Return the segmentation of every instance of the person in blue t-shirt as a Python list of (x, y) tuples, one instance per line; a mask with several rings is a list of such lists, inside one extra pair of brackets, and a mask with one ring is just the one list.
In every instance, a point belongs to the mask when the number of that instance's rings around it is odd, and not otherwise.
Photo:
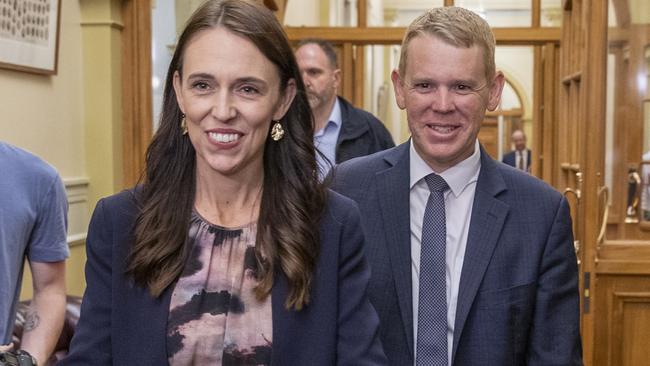
[(0, 351), (13, 350), (12, 335), (16, 314), (16, 307), (20, 293), (25, 257), (29, 263), (32, 274), (34, 294), (25, 320), (21, 342), (21, 349), (29, 353), (40, 364), (44, 364), (54, 348), (63, 325), (66, 299), (65, 286), (65, 259), (70, 255), (66, 238), (68, 205), (64, 187), (58, 174), (54, 168), (36, 156), (12, 145), (0, 142)]

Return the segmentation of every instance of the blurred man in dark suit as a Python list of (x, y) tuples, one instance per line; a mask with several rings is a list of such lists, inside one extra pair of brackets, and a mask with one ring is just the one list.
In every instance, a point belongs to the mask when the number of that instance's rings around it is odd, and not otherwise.
[(512, 134), (511, 141), (515, 148), (516, 149), (508, 153), (503, 156), (502, 162), (523, 171), (530, 172), (531, 158), (531, 150), (526, 148), (526, 143), (527, 141), (525, 133), (521, 130), (515, 130)]

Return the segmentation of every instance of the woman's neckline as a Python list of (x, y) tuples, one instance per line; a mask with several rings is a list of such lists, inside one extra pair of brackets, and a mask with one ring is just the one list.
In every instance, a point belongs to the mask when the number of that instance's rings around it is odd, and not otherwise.
[(234, 231), (241, 230), (254, 227), (257, 223), (255, 220), (241, 225), (233, 226), (225, 226), (214, 223), (207, 219), (199, 213), (195, 206), (192, 209), (192, 215), (195, 215), (198, 219), (206, 224), (211, 227), (222, 230), (227, 231)]

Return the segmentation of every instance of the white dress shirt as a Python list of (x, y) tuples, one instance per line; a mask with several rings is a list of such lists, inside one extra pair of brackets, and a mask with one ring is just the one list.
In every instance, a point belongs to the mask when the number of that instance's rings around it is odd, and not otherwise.
[[(449, 362), (451, 365), (451, 359), (454, 327), (461, 272), (463, 264), (476, 185), (480, 169), (480, 150), (478, 141), (476, 141), (473, 155), (440, 174), (451, 188), (445, 192), (446, 234), (446, 277), (448, 330), (447, 330)], [(423, 177), (434, 172), (415, 150), (411, 141), (410, 146), (410, 192), (409, 196), (410, 210), (410, 226), (411, 248), (414, 345), (417, 345), (418, 304), (419, 298), (419, 278), (422, 226), (426, 206), (430, 191)]]
[(528, 159), (528, 154), (526, 149), (522, 150), (516, 150), (516, 154), (515, 155), (516, 159), (515, 163), (515, 167), (522, 170), (527, 171), (528, 169), (528, 164), (527, 157)]

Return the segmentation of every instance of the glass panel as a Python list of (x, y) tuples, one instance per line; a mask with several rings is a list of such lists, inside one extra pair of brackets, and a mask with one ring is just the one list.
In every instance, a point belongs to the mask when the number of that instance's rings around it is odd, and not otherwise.
[[(182, 30), (186, 21), (190, 16), (205, 0), (157, 0), (152, 2), (152, 84), (153, 120), (154, 132), (157, 127), (162, 101), (165, 78), (178, 35)], [(357, 5), (357, 0), (289, 0), (285, 15), (286, 25), (327, 26), (355, 26), (357, 17), (356, 9)]]
[(608, 4), (608, 27), (617, 27), (618, 25), (616, 13), (614, 6), (614, 3), (610, 0)]
[(641, 167), (640, 171), (642, 172), (641, 177), (641, 190), (640, 215), (640, 219), (645, 223), (650, 223), (650, 160), (646, 161), (644, 156), (644, 160), (641, 164)]
[(561, 27), (562, 15), (561, 0), (541, 0), (541, 16), (540, 23), (542, 27)]
[(532, 24), (532, 2), (529, 0), (456, 0), (454, 5), (469, 9), (481, 15), (489, 23), (491, 27), (530, 27)]
[(643, 184), (641, 190), (641, 219), (650, 225), (650, 90), (646, 87), (650, 82), (650, 60), (650, 46), (647, 46), (645, 50), (646, 82), (645, 82), (646, 94), (643, 103), (643, 124), (644, 134), (642, 159), (640, 171)]
[(629, 0), (630, 12), (631, 16), (631, 20), (633, 24), (642, 24), (646, 25), (650, 24), (650, 2), (647, 0)]
[(534, 85), (533, 78), (534, 72), (534, 48), (530, 46), (497, 46), (495, 51), (496, 67), (505, 74), (506, 80), (499, 108), (495, 113), (489, 114), (497, 117), (498, 139), (495, 143), (498, 148), (497, 152), (492, 152), (493, 157), (499, 159), (514, 148), (511, 143), (512, 132), (519, 129), (524, 131), (528, 143), (527, 148), (531, 148), (530, 144), (533, 139), (533, 121), (532, 117), (533, 108), (532, 104)]
[(284, 24), (288, 26), (311, 26), (316, 27), (357, 26), (357, 0), (288, 0), (285, 13)]
[(444, 0), (367, 0), (368, 26), (374, 26), (403, 27), (407, 26), (417, 17), (422, 14), (425, 10), (436, 7), (440, 7), (444, 5)]
[(643, 162), (650, 162), (650, 94), (648, 87), (650, 70), (650, 2), (643, 0), (632, 0), (626, 1), (610, 0), (608, 6), (608, 35), (606, 121), (605, 182), (612, 190), (611, 212), (609, 224), (619, 226), (617, 230), (612, 230), (613, 237), (607, 239), (644, 238), (648, 233), (639, 234), (638, 227), (646, 231), (650, 229), (650, 205), (648, 201), (650, 174), (650, 166)]
[(401, 47), (396, 45), (387, 46), (379, 45), (365, 47), (364, 84), (364, 102), (362, 108), (370, 112), (382, 121), (391, 133), (396, 143), (407, 141), (409, 134), (406, 118), (406, 114), (397, 107), (395, 100), (395, 96), (392, 82), (390, 78), (391, 71), (397, 67), (399, 59)]
[[(151, 20), (152, 18), (152, 84), (153, 130), (155, 131), (158, 125), (162, 102), (164, 85), (167, 71), (171, 59), (176, 38), (177, 20), (175, 9), (175, 4), (173, 0), (158, 0), (153, 2)], [(184, 24), (181, 21), (180, 26)]]

